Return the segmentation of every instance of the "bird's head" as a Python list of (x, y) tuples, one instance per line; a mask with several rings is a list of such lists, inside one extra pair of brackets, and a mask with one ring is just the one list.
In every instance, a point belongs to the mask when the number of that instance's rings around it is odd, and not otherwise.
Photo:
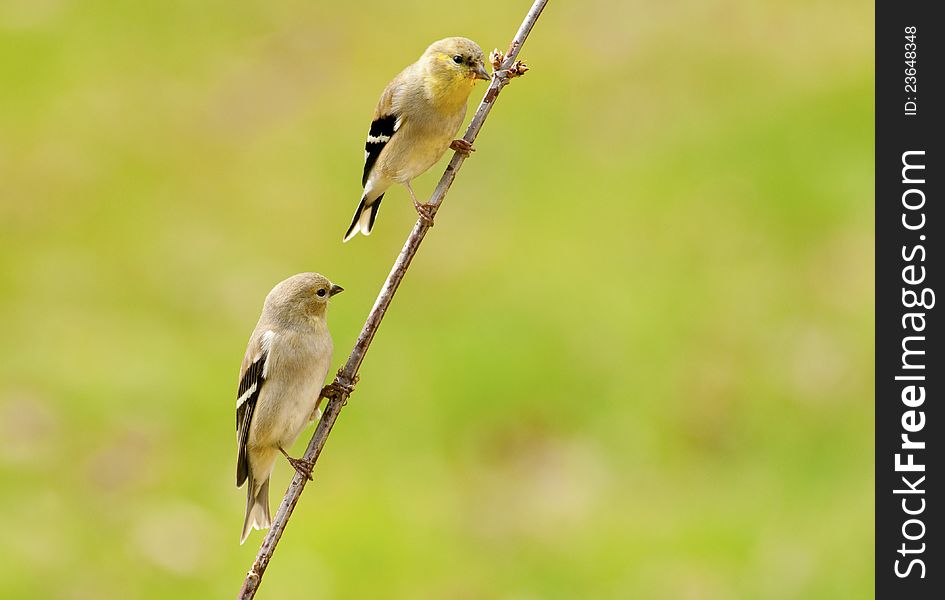
[(300, 318), (311, 318), (325, 316), (330, 298), (343, 291), (343, 288), (333, 283), (327, 278), (321, 274), (308, 272), (295, 275), (277, 284), (268, 295), (266, 299), (266, 307), (271, 310), (274, 315), (284, 320), (294, 320)]
[(490, 76), (485, 68), (483, 51), (474, 41), (461, 37), (450, 37), (435, 42), (428, 47), (422, 58), (432, 72), (438, 76), (457, 82), (466, 81), (471, 85), (477, 80), (489, 80)]

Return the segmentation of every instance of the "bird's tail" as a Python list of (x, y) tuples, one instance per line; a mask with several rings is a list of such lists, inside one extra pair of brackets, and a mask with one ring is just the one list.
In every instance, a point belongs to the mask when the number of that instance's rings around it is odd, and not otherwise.
[(367, 194), (363, 194), (350, 226), (345, 235), (343, 241), (346, 242), (360, 232), (365, 235), (370, 235), (374, 225), (383, 194), (370, 201), (367, 198)]
[(271, 525), (271, 520), (268, 501), (270, 480), (268, 476), (264, 482), (257, 488), (251, 473), (247, 482), (247, 496), (246, 511), (243, 528), (240, 540), (241, 545), (244, 543), (252, 529), (262, 530), (267, 528)]

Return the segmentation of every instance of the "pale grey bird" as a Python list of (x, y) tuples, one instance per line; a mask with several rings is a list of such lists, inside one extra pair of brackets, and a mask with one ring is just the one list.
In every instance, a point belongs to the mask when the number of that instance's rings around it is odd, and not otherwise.
[(463, 122), (467, 108), (467, 101), (477, 79), (490, 80), (484, 65), (482, 49), (474, 42), (463, 37), (450, 37), (432, 43), (417, 61), (406, 68), (387, 85), (378, 102), (365, 146), (365, 162), (362, 180), (364, 191), (351, 224), (344, 237), (346, 242), (359, 232), (369, 235), (374, 225), (381, 200), (389, 187), (397, 182), (405, 185), (420, 216), (432, 224), (432, 217), (427, 206), (418, 202), (411, 186), (411, 181), (434, 165), (449, 148), (468, 155), (475, 148), (463, 139), (453, 140)]
[(299, 273), (277, 284), (266, 297), (260, 318), (250, 338), (240, 371), (236, 417), (238, 442), (237, 487), (247, 483), (246, 513), (240, 543), (244, 542), (251, 529), (267, 529), (271, 522), (268, 498), (270, 476), (278, 453), (282, 453), (294, 468), (305, 475), (310, 473), (311, 465), (302, 460), (290, 458), (287, 452), (308, 422), (318, 418), (316, 406), (332, 360), (333, 344), (326, 320), (329, 299), (344, 289), (317, 273)]

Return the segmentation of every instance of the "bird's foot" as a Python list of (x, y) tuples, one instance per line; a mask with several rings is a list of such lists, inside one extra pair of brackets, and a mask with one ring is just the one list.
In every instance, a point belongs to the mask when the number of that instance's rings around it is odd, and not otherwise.
[(346, 384), (341, 381), (340, 376), (322, 389), (321, 397), (332, 399), (337, 399), (346, 398), (352, 394), (356, 385), (359, 381), (359, 376), (355, 375), (353, 382), (349, 384)]
[(294, 459), (288, 456), (287, 458), (290, 464), (302, 477), (308, 479), (309, 481), (313, 481), (312, 471), (314, 467), (313, 463), (300, 459)]
[(420, 218), (426, 226), (432, 228), (434, 224), (433, 207), (428, 203), (420, 203), (414, 200), (414, 206)]
[(314, 467), (314, 463), (301, 459), (291, 458), (286, 451), (280, 447), (280, 450), (290, 464), (299, 475), (313, 482), (312, 471)]
[(450, 148), (465, 157), (471, 156), (471, 153), (476, 151), (472, 143), (469, 142), (464, 139), (455, 139), (450, 143)]

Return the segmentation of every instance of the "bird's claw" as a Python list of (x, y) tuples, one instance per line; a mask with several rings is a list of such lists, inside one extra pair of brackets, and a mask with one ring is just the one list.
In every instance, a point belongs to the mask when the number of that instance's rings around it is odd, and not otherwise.
[(414, 206), (420, 218), (426, 226), (432, 228), (434, 224), (433, 207), (428, 203), (421, 203), (414, 201)]
[(476, 151), (472, 143), (464, 139), (455, 139), (450, 143), (450, 148), (458, 153), (463, 155), (464, 157), (468, 157), (471, 153)]
[(331, 399), (345, 399), (353, 393), (355, 387), (359, 380), (359, 376), (356, 375), (353, 382), (349, 384), (343, 383), (340, 377), (335, 379), (333, 382), (325, 386), (322, 391), (321, 396)]
[(312, 482), (313, 480), (312, 472), (314, 467), (314, 463), (301, 459), (297, 459), (286, 456), (288, 461), (298, 474)]
[(304, 478), (308, 479), (309, 481), (313, 481), (312, 472), (314, 466), (314, 462), (310, 462), (303, 459), (297, 459), (290, 457), (286, 451), (280, 446), (279, 450), (285, 457), (291, 466)]

